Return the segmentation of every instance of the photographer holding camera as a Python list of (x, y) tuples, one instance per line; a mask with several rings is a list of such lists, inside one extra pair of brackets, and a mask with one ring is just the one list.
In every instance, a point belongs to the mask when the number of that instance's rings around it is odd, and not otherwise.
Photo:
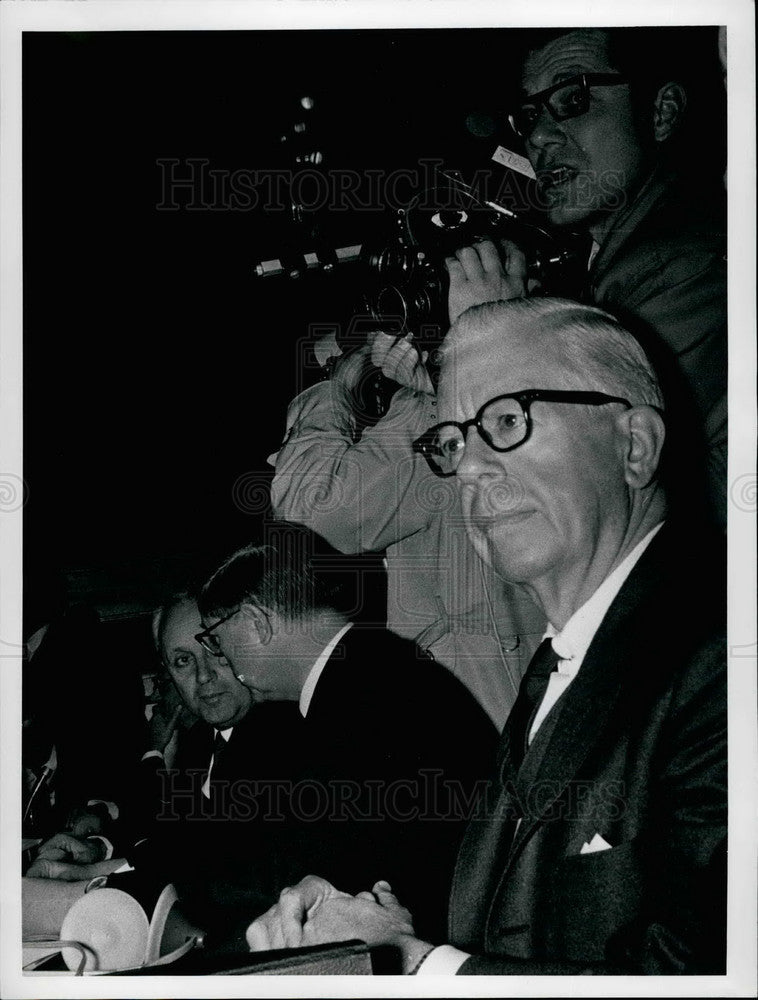
[[(669, 397), (669, 455), (687, 475), (668, 474), (670, 496), (680, 487), (691, 514), (706, 490), (693, 483), (693, 469), (707, 463), (711, 509), (719, 523), (726, 520), (726, 270), (723, 233), (717, 210), (710, 213), (705, 180), (696, 200), (685, 180), (682, 123), (688, 96), (670, 65), (672, 46), (686, 49), (691, 36), (678, 37), (682, 29), (563, 29), (529, 33), (522, 73), (522, 99), (511, 118), (534, 168), (550, 225), (593, 238), (586, 283), (575, 295), (615, 313), (638, 338), (657, 365)], [(526, 598), (491, 578), (466, 541), (454, 488), (446, 481), (432, 483), (410, 445), (436, 419), (435, 398), (424, 360), (410, 341), (376, 333), (366, 346), (338, 361), (330, 381), (303, 392), (290, 406), (287, 438), (278, 455), (272, 493), (277, 516), (305, 522), (345, 552), (386, 550), (389, 578), (388, 627), (419, 642), (466, 683), (498, 725), (503, 723), (514, 700), (520, 675), (540, 637), (543, 622)], [(446, 258), (450, 322), (470, 307), (488, 301), (525, 297), (532, 289), (525, 254), (511, 241), (482, 240)], [(353, 394), (370, 362), (401, 386), (382, 418), (359, 437)], [(516, 506), (518, 483), (509, 484)]]
[[(387, 624), (390, 630), (414, 640), (457, 676), (501, 729), (516, 697), (521, 676), (545, 629), (542, 615), (527, 597), (499, 581), (474, 551), (466, 535), (455, 484), (432, 475), (424, 459), (413, 452), (412, 442), (436, 421), (436, 398), (422, 359), (413, 344), (378, 331), (360, 348), (339, 358), (328, 381), (320, 382), (299, 395), (289, 406), (286, 437), (277, 456), (271, 496), (276, 516), (306, 524), (343, 552), (385, 551), (388, 580)], [(358, 437), (355, 392), (372, 364), (400, 384), (385, 414)]]
[[(521, 75), (522, 98), (510, 118), (513, 129), (522, 137), (551, 225), (593, 238), (585, 288), (578, 291), (581, 298), (613, 313), (641, 342), (665, 379), (668, 396), (678, 403), (680, 427), (669, 428), (670, 438), (680, 437), (672, 452), (687, 451), (707, 468), (710, 515), (726, 526), (727, 400), (726, 251), (719, 164), (708, 170), (717, 118), (710, 123), (708, 144), (688, 133), (687, 124), (697, 117), (687, 103), (717, 104), (721, 97), (716, 73), (717, 29), (693, 35), (684, 28), (542, 30), (529, 33)], [(456, 291), (451, 290), (451, 314), (485, 301), (512, 298), (512, 286), (523, 287), (524, 255), (514, 248), (502, 259), (491, 242), (484, 242), (460, 252), (448, 264)], [(697, 492), (688, 476), (686, 503), (690, 507)], [(688, 60), (689, 70), (674, 64), (677, 59)]]

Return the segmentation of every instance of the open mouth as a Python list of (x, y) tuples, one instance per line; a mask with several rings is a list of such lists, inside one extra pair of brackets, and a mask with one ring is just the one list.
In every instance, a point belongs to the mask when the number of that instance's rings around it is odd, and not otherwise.
[(555, 189), (559, 189), (571, 181), (577, 172), (564, 164), (548, 170), (543, 170), (539, 172), (539, 182), (543, 191), (548, 192)]

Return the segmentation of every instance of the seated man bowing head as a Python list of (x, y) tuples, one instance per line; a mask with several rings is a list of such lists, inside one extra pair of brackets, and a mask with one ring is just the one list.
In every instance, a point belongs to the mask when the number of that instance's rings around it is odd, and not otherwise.
[(272, 902), (283, 888), (313, 871), (355, 891), (384, 875), (393, 879), (395, 888), (432, 937), (443, 935), (447, 899), (456, 851), (479, 783), (484, 781), (493, 761), (497, 734), (483, 710), (455, 677), (424, 654), (413, 643), (375, 625), (351, 622), (361, 610), (361, 591), (355, 558), (342, 555), (304, 526), (275, 521), (266, 525), (265, 544), (236, 551), (209, 579), (199, 599), (205, 629), (199, 638), (247, 685), (256, 701), (285, 700), (296, 702), (303, 717), (303, 755), (296, 781), (270, 790), (271, 819), (285, 817), (285, 823), (270, 823), (271, 839), (235, 864), (229, 891), (243, 892), (246, 883), (257, 893), (270, 892)]
[[(459, 851), (449, 904), (449, 944), (435, 949), (423, 936), (388, 874), (355, 897), (316, 877), (305, 879), (248, 928), (248, 942), (255, 950), (355, 938), (396, 946), (405, 972), (481, 974), (711, 974), (723, 972), (725, 959), (726, 732), (723, 563), (717, 546), (687, 531), (668, 503), (657, 474), (665, 435), (662, 397), (653, 371), (637, 342), (609, 314), (565, 300), (536, 299), (480, 305), (462, 314), (444, 344), (439, 403), (441, 421), (416, 444), (439, 474), (456, 476), (469, 535), (476, 549), (506, 581), (526, 589), (550, 623), (542, 644), (530, 664), (502, 735), (494, 778), (467, 829)], [(697, 574), (692, 567), (692, 545), (697, 544)]]

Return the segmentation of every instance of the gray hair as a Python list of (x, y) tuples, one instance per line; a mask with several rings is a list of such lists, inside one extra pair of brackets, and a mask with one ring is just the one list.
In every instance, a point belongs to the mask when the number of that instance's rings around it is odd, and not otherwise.
[(487, 303), (467, 309), (454, 324), (442, 347), (442, 360), (449, 356), (456, 343), (469, 341), (499, 329), (505, 337), (512, 328), (528, 334), (530, 326), (534, 330), (535, 351), (539, 350), (539, 339), (552, 338), (559, 347), (565, 365), (561, 372), (561, 380), (567, 388), (601, 391), (626, 398), (634, 405), (646, 404), (663, 411), (664, 402), (658, 378), (648, 357), (638, 340), (610, 314), (600, 309), (563, 298), (532, 298)]

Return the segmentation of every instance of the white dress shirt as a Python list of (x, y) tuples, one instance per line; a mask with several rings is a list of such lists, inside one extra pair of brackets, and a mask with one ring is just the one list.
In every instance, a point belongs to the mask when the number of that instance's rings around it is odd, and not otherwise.
[[(550, 676), (547, 688), (533, 721), (528, 738), (530, 743), (547, 715), (577, 675), (587, 651), (606, 613), (635, 565), (662, 526), (663, 521), (652, 529), (611, 573), (588, 600), (574, 613), (559, 633), (549, 622), (544, 638), (551, 638), (553, 647), (560, 657), (556, 669)], [(450, 945), (444, 945), (434, 949), (419, 967), (417, 975), (454, 975), (470, 955)]]
[[(210, 798), (210, 779), (215, 760), (215, 753), (211, 758), (209, 765), (207, 774), (201, 790), (203, 795), (207, 798)], [(215, 737), (219, 732), (227, 744), (233, 730), (233, 726), (223, 730), (219, 730), (214, 727), (214, 746), (215, 744)]]
[(318, 657), (305, 680), (299, 699), (299, 710), (302, 716), (306, 717), (315, 689), (321, 674), (334, 649), (353, 623), (349, 622), (338, 631)]
[(595, 258), (600, 249), (600, 244), (593, 239), (593, 240), (587, 264), (587, 270), (589, 271), (591, 268)]
[(550, 638), (555, 651), (560, 657), (555, 671), (551, 674), (545, 694), (533, 720), (528, 739), (530, 743), (548, 713), (568, 687), (577, 674), (589, 647), (606, 613), (635, 565), (662, 526), (662, 522), (649, 532), (601, 584), (588, 601), (577, 610), (559, 633), (549, 622), (543, 638)]

